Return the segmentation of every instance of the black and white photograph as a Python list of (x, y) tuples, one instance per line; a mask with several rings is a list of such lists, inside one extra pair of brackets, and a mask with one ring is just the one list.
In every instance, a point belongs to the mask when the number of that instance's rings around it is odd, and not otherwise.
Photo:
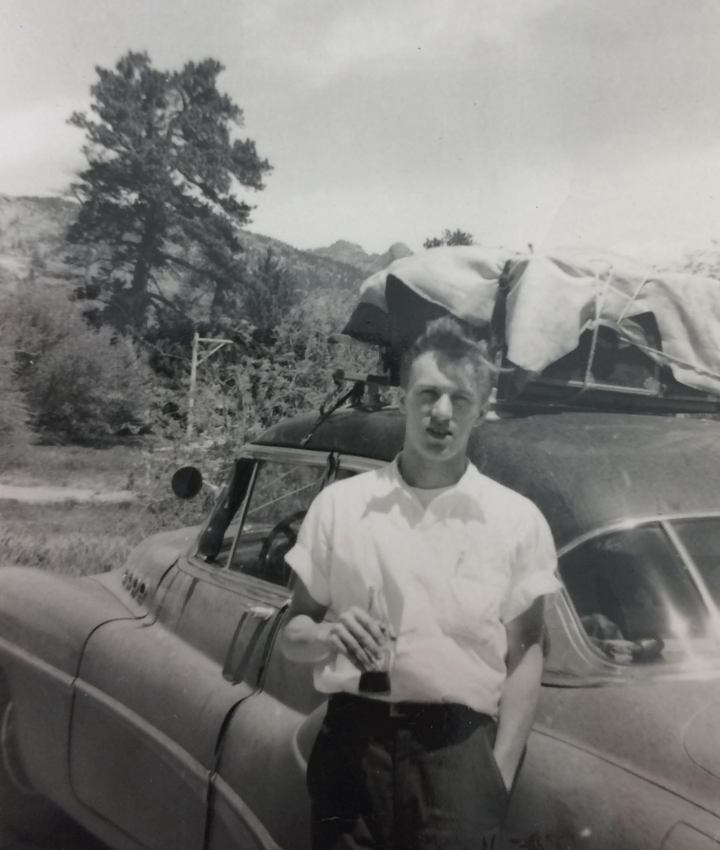
[(715, 0), (255, 0), (1, 0), (0, 5), (0, 850), (720, 850), (720, 4)]

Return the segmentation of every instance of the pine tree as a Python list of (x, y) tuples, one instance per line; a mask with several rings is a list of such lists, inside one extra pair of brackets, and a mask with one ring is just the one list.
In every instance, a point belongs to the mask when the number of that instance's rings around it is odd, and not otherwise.
[(441, 237), (431, 237), (424, 240), (423, 247), (427, 249), (446, 246), (467, 246), (475, 244), (474, 239), (471, 233), (462, 231), (459, 228), (453, 231), (446, 229)]
[(239, 188), (260, 190), (271, 165), (257, 154), (253, 140), (232, 138), (233, 125), (243, 126), (243, 112), (227, 95), (219, 92), (215, 83), (224, 66), (212, 59), (187, 63), (180, 71), (166, 72), (154, 69), (147, 53), (128, 52), (112, 70), (96, 68), (99, 80), (91, 87), (91, 116), (75, 112), (68, 122), (86, 131), (85, 155), (89, 164), (70, 189), (81, 203), (79, 215), (67, 234), (71, 244), (95, 246), (99, 260), (97, 275), (105, 305), (105, 319), (122, 328), (143, 329), (153, 312), (179, 308), (161, 287), (160, 273), (190, 273), (210, 290), (213, 312), (220, 310), (229, 292), (243, 280), (242, 248), (237, 228), (248, 223), (252, 207), (236, 195)]

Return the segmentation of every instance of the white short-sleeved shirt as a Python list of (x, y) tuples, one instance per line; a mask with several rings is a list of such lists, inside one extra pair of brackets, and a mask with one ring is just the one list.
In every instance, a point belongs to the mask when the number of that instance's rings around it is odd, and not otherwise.
[[(354, 605), (367, 609), (371, 588), (381, 589), (397, 639), (391, 675), (392, 692), (386, 699), (394, 701), (456, 702), (493, 716), (497, 714), (501, 690), (506, 676), (505, 658), (507, 647), (505, 624), (526, 610), (537, 597), (554, 592), (561, 586), (555, 576), (556, 555), (551, 533), (543, 516), (531, 501), (483, 475), (471, 463), (458, 483), (441, 493), (425, 508), (400, 475), (396, 462), (330, 485), (312, 502), (295, 545), (285, 558), (317, 602), (328, 607), (334, 618)], [(332, 653), (315, 666), (315, 685), (320, 692), (357, 692), (360, 673), (344, 655)]]

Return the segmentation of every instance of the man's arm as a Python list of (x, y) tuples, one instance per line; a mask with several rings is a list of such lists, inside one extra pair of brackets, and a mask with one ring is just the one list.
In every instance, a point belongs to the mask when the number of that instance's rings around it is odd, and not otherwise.
[(511, 787), (524, 748), (532, 726), (539, 694), (543, 663), (544, 597), (538, 597), (528, 609), (506, 625), (508, 646), (507, 657), (507, 677), (503, 687), (500, 701), (498, 726), (494, 754), (507, 788)]
[(374, 670), (380, 655), (380, 644), (384, 640), (379, 624), (367, 612), (355, 607), (342, 614), (336, 622), (323, 622), (328, 607), (317, 602), (311, 595), (303, 582), (299, 579), (289, 610), (289, 618), (281, 637), (281, 646), (287, 657), (297, 660), (310, 661), (320, 661), (332, 652), (344, 653), (360, 670)]

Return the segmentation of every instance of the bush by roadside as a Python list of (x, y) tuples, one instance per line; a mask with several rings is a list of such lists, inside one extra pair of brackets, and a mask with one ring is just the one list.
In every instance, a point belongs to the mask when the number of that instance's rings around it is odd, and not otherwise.
[(152, 375), (131, 340), (117, 335), (107, 327), (96, 329), (89, 326), (83, 317), (80, 304), (70, 300), (62, 290), (28, 286), (9, 297), (4, 305), (4, 314), (0, 324), (0, 331), (15, 354), (15, 375), (35, 427), (59, 439), (86, 440), (111, 435), (127, 424), (137, 423), (144, 417), (151, 392)]
[(28, 423), (29, 414), (20, 388), (15, 378), (13, 352), (3, 339), (0, 343), (0, 471), (24, 462), (27, 458), (31, 435)]

